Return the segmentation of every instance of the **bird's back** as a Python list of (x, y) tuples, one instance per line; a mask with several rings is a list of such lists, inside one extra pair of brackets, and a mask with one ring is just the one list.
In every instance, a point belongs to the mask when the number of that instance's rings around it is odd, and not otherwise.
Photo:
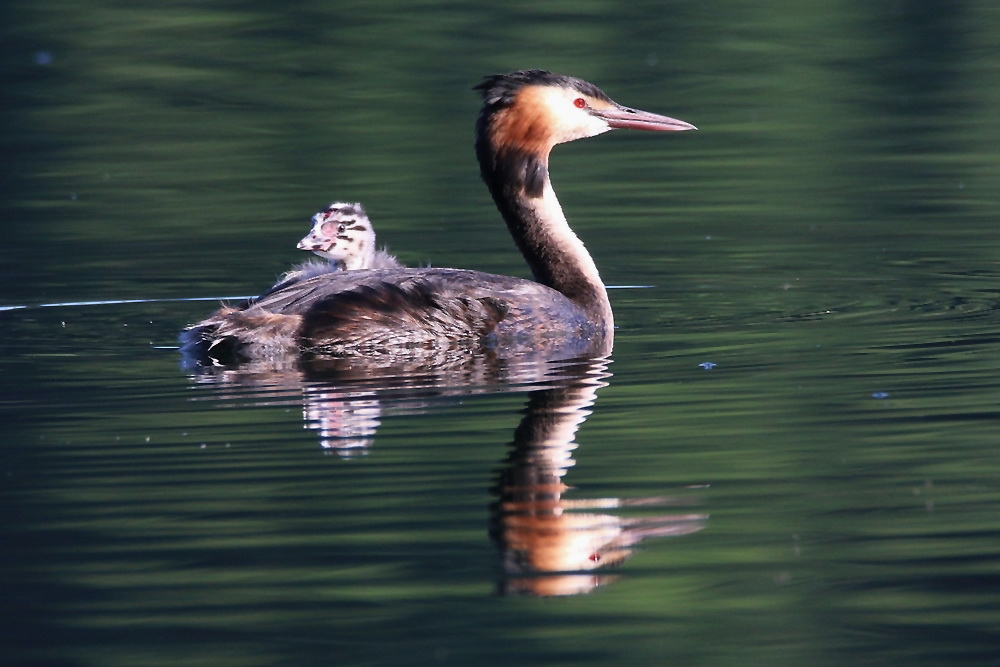
[(457, 269), (425, 268), (372, 270), (325, 273), (276, 288), (236, 308), (223, 308), (184, 333), (186, 347), (199, 346), (206, 352), (230, 351), (243, 358), (259, 358), (292, 350), (344, 356), (394, 351), (408, 347), (441, 348), (457, 345), (482, 346), (563, 343), (569, 341), (573, 348), (604, 338), (605, 332), (585, 312), (561, 293), (537, 283), (517, 278)]

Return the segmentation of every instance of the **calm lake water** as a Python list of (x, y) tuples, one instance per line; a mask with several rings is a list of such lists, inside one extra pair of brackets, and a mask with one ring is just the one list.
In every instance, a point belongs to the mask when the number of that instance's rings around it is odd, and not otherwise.
[[(1000, 652), (1000, 124), (1000, 10), (984, 0), (946, 8), (930, 2), (812, 4), (548, 2), (487, 7), (476, 3), (162, 3), (58, 2), (9, 2), (0, 10), (2, 187), (0, 411), (3, 421), (3, 663), (75, 666), (186, 665), (886, 665), (992, 664)], [(311, 368), (275, 374), (241, 368), (195, 373), (177, 353), (177, 332), (230, 297), (259, 293), (302, 255), (294, 247), (315, 211), (336, 199), (365, 202), (383, 242), (405, 262), (528, 275), (478, 178), (471, 142), (481, 75), (537, 66), (587, 78), (620, 102), (693, 122), (701, 131), (665, 136), (621, 132), (557, 148), (552, 164), (555, 188), (612, 290), (618, 330), (612, 358), (559, 363), (473, 359), (449, 368)]]

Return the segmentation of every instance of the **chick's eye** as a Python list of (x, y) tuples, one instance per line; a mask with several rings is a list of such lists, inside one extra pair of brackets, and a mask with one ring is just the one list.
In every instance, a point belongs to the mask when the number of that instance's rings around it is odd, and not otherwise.
[(582, 98), (578, 98), (574, 100), (574, 106), (577, 108), (582, 109), (586, 107), (587, 105), (586, 101)]

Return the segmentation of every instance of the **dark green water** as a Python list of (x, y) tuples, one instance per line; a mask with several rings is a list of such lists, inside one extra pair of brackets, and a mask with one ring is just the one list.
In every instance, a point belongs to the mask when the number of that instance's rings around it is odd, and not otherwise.
[[(609, 2), (469, 3), (7, 3), (0, 11), (0, 188), (4, 241), (0, 246), (0, 413), (3, 419), (3, 651), (6, 665), (345, 665), (444, 664), (698, 665), (991, 664), (1000, 650), (1000, 309), (1000, 125), (1000, 10), (983, 0), (948, 7), (931, 2), (782, 4)], [(192, 377), (180, 364), (175, 334), (214, 308), (218, 297), (257, 293), (301, 256), (294, 248), (312, 213), (336, 198), (365, 202), (383, 241), (406, 262), (527, 275), (478, 178), (470, 141), (482, 74), (539, 66), (589, 79), (622, 103), (688, 120), (701, 130), (672, 136), (617, 133), (557, 148), (552, 173), (564, 207), (610, 285), (645, 285), (611, 292), (619, 329), (610, 365), (544, 367), (533, 363), (331, 377), (237, 373)], [(531, 576), (531, 558), (546, 555), (586, 575)]]

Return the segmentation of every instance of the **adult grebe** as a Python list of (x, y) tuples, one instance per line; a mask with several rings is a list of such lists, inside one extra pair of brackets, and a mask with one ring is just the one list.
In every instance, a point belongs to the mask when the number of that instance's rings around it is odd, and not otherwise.
[(445, 348), (455, 344), (557, 349), (573, 354), (610, 351), (614, 320), (607, 293), (591, 256), (569, 226), (549, 181), (548, 157), (555, 144), (597, 135), (617, 128), (656, 131), (696, 130), (686, 122), (618, 105), (594, 85), (580, 79), (535, 69), (488, 76), (477, 87), (485, 100), (476, 126), (476, 151), (484, 181), (537, 282), (467, 270), (434, 268), (388, 269), (326, 273), (273, 290), (237, 308), (226, 307), (184, 332), (185, 348), (218, 359), (261, 359), (298, 352), (344, 356), (380, 353), (403, 354), (406, 347)]

